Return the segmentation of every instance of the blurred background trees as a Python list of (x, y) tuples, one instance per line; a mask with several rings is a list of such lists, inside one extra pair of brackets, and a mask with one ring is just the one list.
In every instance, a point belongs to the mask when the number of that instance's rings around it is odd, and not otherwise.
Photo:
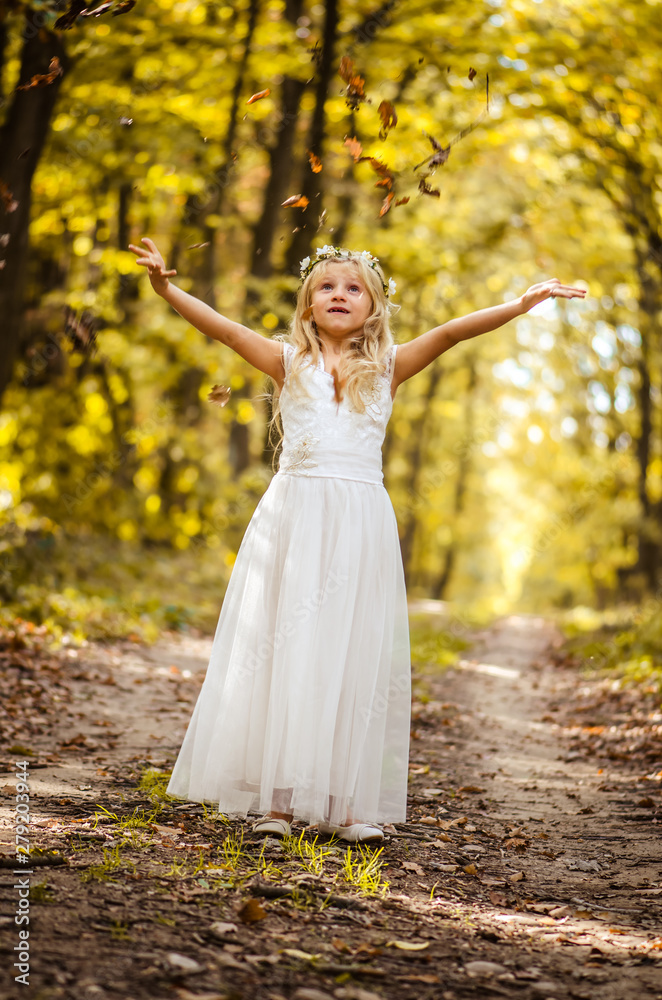
[[(481, 605), (496, 612), (661, 599), (662, 582), (662, 163), (659, 54), (662, 30), (659, 2), (416, 2), (412, 0), (235, 0), (227, 4), (156, 0), (96, 5), (97, 12), (47, 1), (0, 3), (1, 128), (0, 139), (0, 514), (3, 600), (28, 616), (107, 624), (110, 613), (140, 621), (213, 623), (245, 526), (272, 473), (266, 430), (270, 403), (264, 378), (215, 342), (206, 341), (154, 294), (126, 245), (148, 234), (157, 242), (182, 287), (268, 335), (285, 331), (294, 306), (299, 259), (326, 242), (371, 250), (398, 282), (396, 340), (405, 341), (442, 321), (520, 294), (531, 283), (552, 276), (589, 288), (585, 302), (550, 302), (494, 333), (457, 347), (399, 390), (385, 446), (385, 477), (398, 517), (410, 594)], [(434, 151), (428, 135), (450, 150), (444, 166), (413, 169)], [(213, 383), (230, 385), (233, 396), (222, 410), (206, 401)], [(388, 168), (387, 185), (372, 162), (356, 162), (346, 137)], [(392, 103), (398, 124), (383, 125), (380, 103)], [(341, 59), (351, 60), (358, 85), (339, 75)], [(281, 206), (293, 194), (307, 197), (307, 208)]]

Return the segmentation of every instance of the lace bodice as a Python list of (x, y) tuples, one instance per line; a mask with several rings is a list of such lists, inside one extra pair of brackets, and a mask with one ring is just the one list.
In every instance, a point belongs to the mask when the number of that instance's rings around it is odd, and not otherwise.
[(290, 391), (287, 383), (294, 347), (284, 344), (285, 381), (281, 393), (280, 404), (284, 435), (278, 474), (339, 478), (378, 484), (383, 482), (381, 450), (388, 421), (392, 411), (391, 383), (396, 347), (392, 348), (385, 373), (377, 377), (364, 413), (353, 410), (347, 396), (338, 404), (335, 398), (333, 376), (325, 371), (323, 359), (315, 367), (312, 363), (300, 371), (301, 385), (308, 395), (301, 391)]

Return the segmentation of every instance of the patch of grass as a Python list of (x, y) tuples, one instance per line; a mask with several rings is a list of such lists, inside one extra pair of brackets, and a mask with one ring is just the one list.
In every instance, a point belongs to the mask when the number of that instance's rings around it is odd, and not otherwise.
[(562, 624), (567, 640), (560, 650), (561, 655), (577, 661), (582, 669), (589, 673), (612, 674), (626, 684), (638, 684), (648, 687), (662, 695), (662, 610), (656, 610), (651, 617), (642, 620), (641, 613), (632, 610), (629, 621), (622, 611), (616, 620), (613, 615), (578, 614), (591, 609), (575, 609)]
[(119, 920), (114, 920), (111, 922), (110, 933), (112, 938), (117, 940), (126, 941), (131, 940), (128, 930), (128, 925)]
[(243, 845), (243, 828), (238, 836), (234, 832), (227, 835), (223, 842), (220, 849), (224, 858), (224, 867), (231, 871), (237, 871), (244, 856)]
[(304, 830), (298, 838), (291, 835), (282, 838), (281, 842), (285, 853), (300, 862), (305, 870), (313, 874), (324, 875), (324, 859), (333, 853), (327, 846), (317, 846), (318, 836), (311, 842), (307, 840)]
[(117, 845), (111, 850), (103, 849), (104, 860), (101, 864), (92, 866), (85, 872), (80, 875), (83, 882), (97, 881), (104, 882), (111, 882), (116, 881), (111, 876), (121, 870), (128, 868), (135, 871), (135, 866), (133, 862), (120, 856), (120, 849), (121, 845)]
[(468, 642), (450, 632), (433, 628), (428, 625), (412, 625), (410, 632), (411, 655), (412, 663), (419, 666), (431, 666), (441, 669), (445, 669), (455, 664), (458, 659), (458, 654), (469, 646)]
[(55, 902), (55, 896), (52, 889), (46, 881), (44, 881), (30, 886), (29, 891), (29, 899), (31, 903), (40, 904), (47, 904)]
[(362, 895), (371, 896), (384, 896), (388, 889), (389, 883), (383, 880), (382, 875), (383, 862), (379, 858), (385, 848), (381, 847), (375, 850), (358, 845), (354, 853), (351, 847), (347, 848), (341, 874), (346, 883), (358, 889)]
[(137, 786), (138, 791), (142, 792), (148, 797), (153, 808), (160, 812), (165, 803), (177, 801), (175, 797), (168, 795), (166, 790), (173, 770), (162, 770), (154, 767), (145, 769), (142, 773)]

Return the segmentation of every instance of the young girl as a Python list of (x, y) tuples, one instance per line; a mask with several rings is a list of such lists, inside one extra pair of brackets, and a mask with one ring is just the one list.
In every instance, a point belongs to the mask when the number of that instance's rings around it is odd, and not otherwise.
[(147, 266), (152, 288), (195, 328), (226, 345), (275, 382), (284, 435), (279, 468), (258, 505), (241, 544), (219, 618), (206, 677), (167, 789), (170, 794), (196, 801), (214, 801), (221, 812), (244, 816), (251, 810), (266, 814), (253, 827), (258, 833), (286, 835), (293, 817), (352, 842), (383, 840), (383, 823), (405, 821), (410, 713), (410, 662), (405, 584), (394, 511), (383, 485), (381, 448), (397, 388), (459, 342), (497, 328), (549, 297), (583, 297), (585, 292), (554, 279), (532, 286), (518, 299), (446, 323), (395, 349), (389, 325), (394, 280), (386, 280), (376, 257), (326, 245), (301, 263), (302, 284), (288, 341), (270, 339), (228, 319), (174, 285), (154, 242), (144, 237), (145, 248), (130, 245), (139, 265)]

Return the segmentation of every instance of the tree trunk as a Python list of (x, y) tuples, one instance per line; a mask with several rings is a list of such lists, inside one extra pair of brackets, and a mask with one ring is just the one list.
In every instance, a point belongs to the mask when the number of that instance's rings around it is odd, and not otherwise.
[[(469, 360), (469, 377), (465, 399), (465, 442), (459, 454), (458, 469), (455, 486), (452, 519), (455, 526), (463, 510), (468, 472), (470, 467), (470, 447), (473, 437), (473, 398), (476, 385), (476, 370), (473, 358)], [(433, 599), (442, 600), (448, 586), (456, 561), (458, 549), (457, 538), (455, 534), (445, 552), (442, 568), (433, 589)]]
[[(0, 136), (0, 180), (4, 185), (0, 199), (0, 231), (8, 237), (7, 247), (0, 247), (0, 254), (4, 259), (4, 266), (0, 270), (0, 315), (2, 319), (2, 332), (0, 336), (0, 400), (11, 379), (20, 339), (29, 251), (29, 231), (32, 179), (43, 149), (62, 79), (61, 75), (52, 84), (14, 92)], [(26, 11), (19, 83), (25, 85), (35, 74), (47, 72), (51, 59), (57, 56), (66, 73), (67, 62), (61, 37), (38, 26), (37, 12)]]
[(418, 496), (424, 456), (423, 451), (423, 445), (425, 438), (425, 427), (430, 409), (430, 403), (434, 396), (441, 378), (442, 368), (438, 362), (431, 368), (427, 390), (425, 395), (420, 417), (412, 428), (410, 438), (414, 442), (409, 457), (411, 484), (409, 494), (411, 502), (408, 519), (401, 540), (401, 552), (406, 576), (409, 580), (411, 558), (413, 554), (413, 548), (418, 519), (415, 507)]
[[(326, 125), (325, 106), (335, 69), (334, 64), (338, 25), (338, 0), (326, 0), (326, 12), (323, 36), (324, 41), (315, 91), (315, 105), (307, 141), (307, 150), (321, 159)], [(309, 254), (317, 229), (317, 220), (322, 211), (322, 180), (323, 172), (314, 173), (306, 160), (301, 188), (301, 193), (310, 201), (307, 209), (293, 209), (293, 217), (297, 229), (294, 233), (286, 254), (286, 268), (290, 273), (297, 274), (299, 261)]]

